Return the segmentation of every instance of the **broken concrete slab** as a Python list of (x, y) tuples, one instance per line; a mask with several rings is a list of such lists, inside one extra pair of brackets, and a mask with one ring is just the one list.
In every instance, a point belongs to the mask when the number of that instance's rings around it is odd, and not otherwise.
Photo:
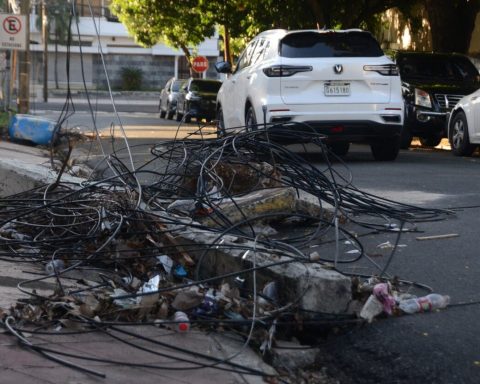
[[(4, 197), (23, 192), (45, 184), (54, 182), (58, 176), (57, 172), (51, 169), (48, 155), (48, 151), (37, 148), (28, 147), (12, 143), (0, 142), (0, 150), (3, 154), (0, 158), (0, 197)], [(66, 182), (72, 182), (80, 184), (84, 179), (74, 177), (64, 174), (61, 179)]]
[[(302, 308), (309, 311), (331, 313), (347, 313), (349, 304), (352, 299), (351, 282), (350, 278), (333, 270), (323, 268), (320, 264), (311, 263), (308, 257), (300, 258), (298, 254), (294, 255), (286, 249), (281, 251), (275, 249), (272, 253), (258, 252), (245, 252), (256, 248), (257, 244), (252, 241), (244, 240), (239, 248), (238, 240), (233, 236), (222, 236), (195, 226), (190, 226), (194, 221), (183, 218), (176, 218), (189, 226), (179, 225), (167, 225), (169, 230), (185, 243), (190, 242), (193, 246), (187, 250), (201, 263), (200, 269), (208, 276), (219, 276), (250, 268), (254, 265), (261, 268), (257, 273), (257, 283), (261, 286), (273, 280), (280, 284), (280, 296), (286, 302), (296, 303)], [(199, 251), (198, 245), (211, 244), (210, 251)], [(251, 283), (251, 273), (244, 275), (247, 283)], [(156, 211), (157, 217), (161, 217), (165, 212)], [(219, 243), (220, 237), (223, 241), (221, 246), (215, 246)]]
[(320, 348), (312, 348), (309, 346), (302, 346), (297, 342), (277, 340), (275, 347), (272, 348), (272, 365), (280, 371), (287, 370), (289, 373), (294, 372), (299, 369), (304, 369), (310, 367), (315, 364), (317, 357), (320, 352)]
[(221, 213), (221, 217), (214, 212), (210, 215), (201, 219), (202, 224), (213, 227), (217, 227), (219, 222), (223, 222), (222, 217), (226, 217), (230, 223), (234, 224), (242, 222), (248, 218), (259, 217), (268, 213), (270, 221), (273, 219), (275, 214), (282, 215), (281, 217), (284, 218), (286, 213), (290, 213), (295, 211), (296, 203), (295, 190), (292, 188), (275, 188), (271, 189), (258, 190), (243, 196), (230, 199), (224, 199), (218, 204), (217, 208)]

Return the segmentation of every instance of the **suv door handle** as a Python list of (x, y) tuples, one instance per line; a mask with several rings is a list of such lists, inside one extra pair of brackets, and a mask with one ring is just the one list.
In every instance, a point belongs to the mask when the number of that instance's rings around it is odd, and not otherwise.
[(478, 96), (473, 96), (473, 98), (472, 96), (470, 100), (473, 101), (477, 100), (478, 98)]

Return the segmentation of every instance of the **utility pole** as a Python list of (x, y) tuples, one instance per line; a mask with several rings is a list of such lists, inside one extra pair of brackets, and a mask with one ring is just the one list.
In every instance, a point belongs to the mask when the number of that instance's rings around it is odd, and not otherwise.
[(47, 13), (46, 0), (42, 0), (42, 38), (44, 47), (43, 52), (43, 98), (44, 102), (48, 102), (48, 39), (49, 37)]
[(18, 112), (26, 114), (29, 113), (30, 81), (30, 51), (29, 47), (30, 35), (30, 0), (21, 0), (20, 9), (22, 14), (26, 16), (26, 23), (25, 27), (27, 38), (26, 51), (19, 51), (19, 86), (17, 102)]

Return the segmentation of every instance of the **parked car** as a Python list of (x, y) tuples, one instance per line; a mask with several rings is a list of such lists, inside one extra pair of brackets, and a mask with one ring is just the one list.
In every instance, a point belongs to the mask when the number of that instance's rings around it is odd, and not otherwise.
[(193, 117), (200, 121), (203, 117), (208, 121), (215, 119), (216, 109), (216, 99), (218, 91), (222, 84), (220, 81), (216, 80), (189, 78), (182, 86), (179, 92), (177, 102), (177, 106), (175, 114), (175, 119), (179, 122), (184, 116), (184, 121), (188, 123), (191, 119)]
[(453, 109), (450, 115), (448, 126), (448, 136), (453, 154), (457, 156), (470, 156), (480, 144), (480, 89), (473, 93), (462, 98), (459, 101)]
[(164, 87), (161, 91), (160, 96), (159, 106), (160, 116), (162, 118), (172, 119), (176, 109), (178, 94), (182, 84), (187, 80), (185, 79), (178, 79), (172, 76), (167, 82)]
[(217, 118), (219, 122), (219, 133), (236, 127), (255, 128), (257, 122), (276, 123), (286, 123), (294, 129), (305, 123), (318, 133), (326, 135), (328, 144), (339, 156), (347, 153), (351, 142), (369, 142), (374, 158), (378, 160), (395, 160), (399, 151), (399, 140), (403, 122), (404, 106), (398, 69), (391, 59), (385, 56), (377, 41), (369, 32), (354, 29), (350, 30), (269, 30), (258, 35), (247, 45), (233, 70), (227, 62), (216, 63), (217, 72), (231, 74), (223, 83), (217, 98)]
[(468, 57), (458, 54), (449, 54), (414, 52), (397, 52), (396, 57), (396, 62), (399, 68), (402, 82), (402, 89), (405, 102), (405, 122), (401, 142), (401, 148), (408, 148), (414, 136), (419, 137), (422, 146), (437, 146), (446, 134), (447, 116), (456, 103), (464, 96), (473, 92), (480, 87), (478, 71)]

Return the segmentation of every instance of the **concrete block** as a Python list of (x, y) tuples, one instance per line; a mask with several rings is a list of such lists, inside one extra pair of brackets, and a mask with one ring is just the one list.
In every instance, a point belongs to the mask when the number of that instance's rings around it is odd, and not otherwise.
[[(219, 204), (218, 208), (221, 212), (223, 217), (227, 217), (231, 223), (235, 224), (244, 221), (248, 218), (259, 216), (266, 214), (283, 214), (295, 211), (296, 205), (295, 190), (292, 188), (276, 188), (272, 189), (265, 189), (256, 191), (241, 197), (230, 199), (225, 199)], [(222, 222), (222, 218), (216, 216), (214, 212), (213, 214), (201, 220), (202, 224), (213, 227), (218, 227), (218, 222)], [(269, 218), (271, 221), (274, 217)], [(286, 216), (280, 216), (283, 218)]]
[(310, 367), (315, 364), (317, 356), (321, 351), (317, 348), (312, 348), (303, 346), (296, 342), (282, 341), (277, 341), (275, 346), (272, 350), (272, 366), (280, 370), (286, 370), (290, 372), (293, 372), (298, 369), (304, 369)]
[[(193, 222), (189, 219), (183, 219), (188, 226), (176, 225), (165, 225), (179, 240), (182, 244), (189, 243), (194, 245), (190, 248), (184, 247), (189, 254), (198, 260), (202, 257), (201, 263), (201, 277), (206, 278), (235, 272), (250, 268), (255, 264), (258, 267), (266, 267), (257, 271), (257, 284), (260, 288), (270, 281), (277, 281), (280, 285), (279, 295), (283, 303), (296, 303), (305, 310), (339, 314), (348, 312), (348, 304), (352, 301), (351, 279), (333, 270), (325, 269), (321, 265), (308, 262), (307, 256), (302, 260), (292, 260), (292, 256), (300, 257), (279, 249), (273, 249), (268, 252), (255, 252), (251, 251), (246, 255), (246, 250), (255, 248), (255, 243), (251, 241), (238, 242), (234, 236), (224, 236), (222, 246), (217, 249), (214, 245), (210, 251), (199, 251), (199, 245), (212, 244), (219, 244), (219, 234), (189, 226)], [(248, 273), (241, 276), (245, 278), (250, 287), (252, 283), (252, 274)], [(161, 212), (154, 212), (159, 216), (168, 214)], [(267, 266), (275, 263), (279, 265)]]

